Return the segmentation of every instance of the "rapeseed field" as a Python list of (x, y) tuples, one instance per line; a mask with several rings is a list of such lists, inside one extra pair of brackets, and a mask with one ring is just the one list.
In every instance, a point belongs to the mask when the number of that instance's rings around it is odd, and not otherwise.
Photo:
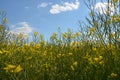
[[(98, 13), (94, 12), (94, 10), (91, 10), (89, 14), (89, 18), (86, 18), (87, 22), (88, 20), (88, 25), (84, 24), (84, 25), (80, 23), (80, 28), (81, 29), (76, 32), (72, 32), (72, 30), (68, 28), (68, 31), (59, 33), (58, 32), (54, 32), (47, 41), (44, 39), (44, 35), (37, 33), (39, 32), (34, 32), (31, 40), (29, 40), (29, 36), (27, 36), (21, 33), (17, 35), (7, 32), (7, 28), (5, 27), (5, 23), (7, 23), (7, 19), (5, 18), (2, 19), (2, 23), (0, 25), (0, 80), (120, 80), (120, 27), (120, 16), (117, 12), (111, 15), (110, 16), (110, 11), (105, 14), (101, 15)], [(111, 0), (111, 4), (112, 2), (116, 7), (117, 5), (118, 0)], [(90, 0), (88, 0), (89, 2), (90, 4)]]

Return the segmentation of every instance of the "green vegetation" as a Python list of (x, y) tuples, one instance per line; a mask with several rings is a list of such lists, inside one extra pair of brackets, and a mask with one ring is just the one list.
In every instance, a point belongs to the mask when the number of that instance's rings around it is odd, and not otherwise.
[[(1, 19), (2, 23), (0, 23), (0, 80), (119, 80), (120, 78), (120, 33), (119, 29), (120, 25), (120, 15), (117, 10), (112, 15), (108, 12), (103, 14), (101, 14), (91, 9), (89, 14), (90, 14), (89, 18), (86, 18), (88, 22), (88, 24), (87, 25), (80, 23), (80, 30), (77, 32), (72, 32), (69, 28), (67, 32), (63, 33), (58, 33), (54, 32), (51, 36), (49, 41), (45, 41), (43, 35), (39, 35), (38, 32), (34, 32), (33, 41), (29, 42), (27, 35), (26, 37), (22, 34), (17, 35), (17, 36), (6, 31), (6, 26), (7, 20), (4, 15)], [(118, 0), (113, 0), (108, 3), (114, 4), (114, 8), (117, 8), (118, 2)], [(93, 0), (88, 0), (87, 6), (89, 7), (92, 6), (91, 1)], [(2, 14), (0, 11), (0, 15)], [(109, 7), (108, 10), (109, 12)]]

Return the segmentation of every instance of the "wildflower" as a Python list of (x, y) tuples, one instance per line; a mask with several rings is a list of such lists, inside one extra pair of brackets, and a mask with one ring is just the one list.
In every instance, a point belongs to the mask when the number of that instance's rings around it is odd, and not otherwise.
[(57, 35), (55, 31), (50, 38), (51, 40), (52, 38), (52, 40), (57, 38)]
[(67, 37), (67, 34), (66, 33), (62, 33), (62, 37), (63, 39)]
[(37, 36), (38, 34), (38, 32), (34, 32), (34, 36)]
[(56, 40), (57, 43), (61, 43), (63, 41), (60, 40)]
[(76, 36), (80, 36), (80, 32), (76, 32), (75, 35)]
[(94, 61), (98, 62), (99, 60), (99, 58), (93, 58)]
[(111, 73), (111, 75), (109, 76), (113, 77), (117, 77), (117, 74), (115, 73)]
[(91, 12), (88, 14), (92, 17), (95, 15), (93, 14), (95, 13)]
[(120, 17), (117, 15), (113, 15), (115, 16), (111, 16), (111, 19), (114, 23), (114, 21), (117, 22), (115, 21), (120, 21)]
[(9, 64), (10, 65), (6, 65), (8, 66), (4, 68), (5, 70), (10, 69), (12, 69), (16, 67), (17, 66), (13, 65)]
[(88, 58), (88, 60), (91, 64), (92, 62), (92, 58), (90, 58), (92, 57)]
[(56, 55), (59, 57), (60, 57), (63, 55), (61, 54)]
[(38, 37), (41, 39), (43, 39), (43, 35), (42, 34)]
[(69, 55), (73, 55), (73, 53), (68, 53)]
[(0, 51), (0, 55), (1, 54), (4, 52)]
[(90, 28), (90, 32), (93, 32), (97, 29), (93, 27), (94, 28)]
[(47, 51), (44, 51), (43, 56), (45, 57), (47, 55)]
[(113, 0), (114, 3), (117, 3), (119, 1), (117, 0)]
[(78, 64), (78, 62), (76, 60), (73, 64), (74, 67), (75, 65), (75, 68)]
[(23, 70), (23, 68), (19, 65), (15, 68), (14, 72), (17, 73)]
[(42, 45), (45, 45), (47, 43), (44, 41), (40, 41), (41, 46)]
[(96, 51), (96, 47), (92, 47), (92, 50), (95, 51)]
[(72, 47), (73, 47), (78, 44), (76, 43), (78, 42), (73, 41), (75, 42), (71, 42), (70, 45)]
[(10, 65), (8, 65), (4, 68), (2, 68), (8, 72), (9, 70), (9, 72), (13, 72), (13, 69), (17, 66), (9, 64)]
[(102, 64), (105, 62), (101, 61), (99, 63), (100, 65), (104, 65)]
[(35, 48), (38, 49), (40, 48), (40, 44), (35, 44)]
[(93, 27), (89, 29), (90, 33), (90, 36), (96, 29), (97, 28)]
[(1, 54), (4, 53), (6, 54), (10, 52), (8, 51), (7, 51), (3, 49), (0, 51)]
[(28, 47), (28, 44), (25, 44), (22, 46), (27, 47)]
[(101, 56), (99, 56), (99, 61), (103, 59), (103, 57)]

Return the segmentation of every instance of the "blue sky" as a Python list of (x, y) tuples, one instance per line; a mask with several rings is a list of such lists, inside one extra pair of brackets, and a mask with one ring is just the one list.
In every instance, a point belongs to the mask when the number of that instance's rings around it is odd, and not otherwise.
[[(85, 4), (84, 5), (84, 0), (0, 0), (0, 10), (2, 10), (6, 11), (7, 15), (6, 16), (8, 20), (9, 21), (7, 25), (10, 27), (11, 32), (16, 33), (22, 33), (31, 35), (34, 31), (40, 32), (39, 33), (44, 35), (45, 38), (48, 38), (53, 32), (57, 32), (58, 27), (60, 27), (62, 31), (63, 32), (67, 31), (68, 27), (69, 28), (73, 31), (77, 31), (79, 29), (79, 25), (78, 21), (80, 20), (85, 21), (85, 18), (88, 14), (88, 10)], [(97, 0), (98, 2), (100, 1), (98, 0)]]

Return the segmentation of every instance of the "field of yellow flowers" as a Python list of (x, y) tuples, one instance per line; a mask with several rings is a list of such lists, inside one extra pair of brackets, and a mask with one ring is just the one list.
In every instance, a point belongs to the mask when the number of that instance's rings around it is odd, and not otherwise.
[[(67, 32), (61, 33), (59, 30), (59, 33), (54, 32), (50, 37), (48, 41), (45, 40), (43, 35), (39, 35), (38, 32), (34, 32), (33, 37), (33, 39), (29, 41), (28, 37), (23, 34), (16, 35), (12, 34), (7, 34), (7, 30), (5, 28), (5, 24), (8, 20), (5, 18), (1, 19), (2, 23), (0, 23), (0, 80), (120, 80), (120, 13), (118, 13), (117, 8), (119, 5), (117, 4), (118, 0), (107, 0), (112, 2), (110, 3), (114, 5), (115, 9), (115, 13), (111, 15), (109, 11), (109, 7), (107, 13), (102, 15), (99, 13), (97, 13), (93, 10), (91, 10), (89, 14), (89, 18), (86, 18), (88, 25), (80, 25), (80, 31), (76, 32), (72, 32), (69, 28)], [(91, 7), (94, 0), (88, 0), (89, 6)]]
[(101, 43), (97, 42), (93, 42), (86, 40), (79, 40), (81, 35), (81, 33), (80, 32), (72, 33), (69, 31), (61, 34), (61, 38), (57, 38), (58, 33), (53, 33), (53, 34), (50, 38), (50, 42), (46, 42), (43, 38), (43, 34), (39, 36), (37, 32), (34, 32), (34, 41), (33, 41), (29, 43), (22, 43), (26, 41), (24, 41), (20, 42), (24, 35), (20, 34), (17, 38), (18, 41), (11, 42), (10, 44), (1, 43), (0, 48), (0, 80), (119, 80), (120, 78), (120, 48), (119, 48), (113, 44), (107, 44), (105, 45)]

